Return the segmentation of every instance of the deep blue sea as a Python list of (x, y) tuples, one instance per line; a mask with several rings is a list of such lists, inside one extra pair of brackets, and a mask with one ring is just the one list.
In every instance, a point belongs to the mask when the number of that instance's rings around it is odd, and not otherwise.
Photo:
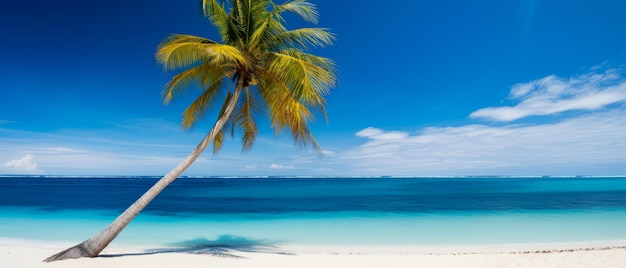
[[(310, 244), (453, 245), (476, 244), (576, 242), (626, 240), (626, 178), (539, 178), (465, 177), (461, 178), (180, 178), (163, 191), (122, 233), (114, 243), (145, 245), (175, 245), (191, 241), (260, 241), (266, 244)], [(26, 239), (80, 242), (101, 230), (159, 178), (100, 178), (0, 177), (0, 237)]]

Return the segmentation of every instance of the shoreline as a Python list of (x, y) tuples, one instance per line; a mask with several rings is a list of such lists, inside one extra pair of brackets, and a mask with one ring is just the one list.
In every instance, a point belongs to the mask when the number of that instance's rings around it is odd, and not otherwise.
[(448, 245), (444, 246), (382, 245), (291, 245), (276, 247), (241, 248), (233, 247), (165, 248), (157, 249), (147, 246), (111, 245), (99, 257), (44, 263), (43, 259), (74, 244), (65, 242), (26, 240), (6, 238), (0, 238), (0, 262), (11, 267), (88, 267), (205, 267), (209, 266), (230, 268), (243, 267), (420, 267), (582, 267), (626, 267), (623, 261), (626, 257), (626, 241), (600, 241), (569, 243), (547, 243), (491, 245)]

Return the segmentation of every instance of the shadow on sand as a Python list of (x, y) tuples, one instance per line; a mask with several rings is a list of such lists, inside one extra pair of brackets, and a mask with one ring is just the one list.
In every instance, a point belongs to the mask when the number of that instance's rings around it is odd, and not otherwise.
[(139, 256), (169, 253), (178, 253), (203, 254), (227, 258), (245, 258), (232, 253), (239, 252), (258, 252), (278, 254), (292, 255), (291, 253), (281, 252), (278, 247), (267, 241), (256, 240), (230, 235), (223, 235), (215, 240), (211, 240), (204, 238), (200, 238), (174, 243), (171, 247), (163, 248), (148, 249), (142, 252), (114, 254), (102, 254), (98, 257), (110, 258), (114, 257), (135, 256)]

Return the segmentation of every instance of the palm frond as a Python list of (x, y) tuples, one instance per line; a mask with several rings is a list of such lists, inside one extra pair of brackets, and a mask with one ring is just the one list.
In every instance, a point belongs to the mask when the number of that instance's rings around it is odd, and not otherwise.
[(214, 156), (216, 154), (220, 151), (224, 144), (227, 135), (233, 136), (234, 134), (234, 125), (231, 120), (227, 120), (221, 130), (217, 133), (213, 141), (213, 152)]
[(199, 48), (206, 53), (206, 58), (211, 61), (218, 64), (235, 64), (243, 66), (250, 66), (250, 60), (247, 55), (245, 55), (243, 51), (233, 46), (221, 44), (206, 44), (199, 47)]
[(295, 143), (300, 146), (310, 145), (319, 152), (321, 153), (321, 148), (308, 128), (308, 123), (314, 119), (312, 112), (302, 103), (293, 98), (289, 88), (279, 79), (275, 78), (271, 78), (264, 81), (260, 88), (260, 93), (266, 103), (268, 112), (271, 122), (272, 127), (277, 133), (285, 129), (289, 129), (293, 138)]
[(201, 118), (205, 115), (208, 108), (211, 102), (217, 94), (219, 90), (223, 85), (223, 79), (219, 79), (208, 86), (199, 97), (194, 100), (185, 110), (182, 115), (181, 125), (185, 129), (189, 129), (193, 127), (198, 121)]
[(167, 105), (174, 97), (176, 95), (180, 92), (185, 90), (192, 85), (197, 84), (198, 74), (198, 68), (191, 68), (186, 70), (185, 70), (180, 73), (176, 75), (165, 85), (161, 95), (162, 95), (163, 99), (163, 103)]
[(263, 43), (259, 42), (263, 37), (267, 35), (270, 29), (271, 24), (274, 20), (272, 18), (268, 17), (256, 28), (250, 37), (249, 44), (248, 48), (249, 47), (252, 51), (258, 48), (258, 47)]
[(173, 77), (164, 87), (162, 94), (164, 104), (168, 104), (176, 95), (190, 87), (197, 86), (204, 88), (208, 88), (213, 82), (217, 81), (223, 77), (228, 77), (231, 73), (232, 66), (226, 65), (216, 65), (202, 64), (183, 71)]
[(191, 35), (185, 35), (178, 34), (174, 35), (171, 35), (164, 41), (159, 44), (156, 54), (157, 61), (167, 70), (171, 70), (192, 65), (200, 61), (204, 57), (204, 53), (201, 48), (202, 45), (211, 44), (217, 44), (214, 41), (204, 38)]
[(287, 38), (276, 38), (276, 35), (282, 32), (286, 31), (285, 27), (271, 16), (268, 15), (259, 25), (253, 33), (249, 42), (249, 49), (252, 51), (274, 51), (282, 47), (286, 47), (290, 44), (289, 41), (291, 40), (284, 40)]
[[(219, 130), (217, 135), (215, 137), (219, 136), (219, 140), (218, 138), (214, 139), (213, 144), (213, 153), (216, 154), (221, 148), (225, 139), (225, 132), (230, 129), (232, 130), (233, 128), (232, 119), (232, 115), (231, 113), (231, 117), (227, 119), (227, 120), (223, 127)], [(233, 94), (229, 91), (221, 107), (220, 113), (219, 114), (217, 118), (222, 118), (228, 105), (233, 97)]]
[(337, 69), (335, 63), (330, 59), (323, 57), (318, 56), (308, 53), (302, 51), (298, 49), (285, 49), (278, 52), (304, 61), (320, 67), (332, 74), (336, 81), (336, 75)]
[[(217, 0), (202, 0), (202, 7), (204, 14), (204, 16), (210, 18), (214, 17), (219, 16), (227, 17), (228, 15), (225, 8), (224, 3), (220, 4)], [(227, 1), (222, 1), (225, 2)]]
[(213, 155), (216, 155), (221, 149), (222, 148), (225, 141), (224, 126), (221, 130), (216, 133), (214, 138), (213, 141)]
[(308, 22), (312, 23), (317, 24), (319, 16), (319, 14), (315, 5), (305, 0), (293, 0), (284, 3), (280, 5), (275, 6), (275, 9), (280, 13), (287, 11), (292, 12), (298, 15), (303, 19)]
[(223, 41), (228, 44), (237, 44), (241, 45), (243, 44), (240, 39), (240, 30), (236, 22), (232, 20), (231, 16), (227, 13), (225, 4), (223, 0), (221, 5), (217, 0), (203, 0), (202, 5), (205, 18), (206, 17), (217, 27), (220, 32)]
[(293, 98), (306, 104), (322, 110), (325, 103), (323, 96), (327, 94), (332, 86), (334, 86), (336, 78), (332, 70), (327, 70), (303, 59), (290, 55), (279, 53), (271, 53), (271, 57), (268, 61), (267, 71), (278, 78), (288, 87)]
[(244, 152), (249, 150), (254, 142), (258, 133), (258, 128), (255, 122), (254, 117), (255, 114), (259, 113), (260, 109), (258, 104), (257, 99), (250, 90), (249, 88), (246, 88), (236, 111), (233, 116), (233, 120), (236, 124), (238, 128), (242, 130), (242, 138), (243, 146), (242, 148)]
[(336, 37), (327, 30), (329, 29), (321, 28), (302, 28), (293, 30), (285, 31), (275, 35), (275, 40), (272, 41), (284, 47), (294, 47), (297, 45), (305, 49), (309, 49), (311, 47), (324, 47), (332, 44)]
[(248, 48), (253, 35), (258, 28), (262, 25), (266, 17), (268, 16), (266, 10), (269, 5), (269, 0), (234, 0), (232, 2), (233, 8), (230, 16), (232, 21), (236, 23), (240, 32), (239, 38), (242, 40), (243, 44), (242, 48)]

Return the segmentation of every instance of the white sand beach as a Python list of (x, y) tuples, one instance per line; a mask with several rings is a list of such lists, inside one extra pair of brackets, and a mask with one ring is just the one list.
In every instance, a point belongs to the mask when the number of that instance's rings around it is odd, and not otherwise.
[(43, 259), (63, 249), (67, 244), (5, 239), (0, 239), (0, 262), (3, 267), (79, 267), (83, 268), (110, 267), (221, 267), (227, 268), (252, 267), (398, 267), (626, 267), (626, 242), (582, 243), (559, 244), (471, 246), (450, 246), (424, 247), (402, 246), (302, 246), (250, 251), (226, 250), (212, 250), (197, 252), (152, 251), (135, 247), (112, 246), (103, 252), (102, 257), (67, 260), (49, 263), (44, 263)]

